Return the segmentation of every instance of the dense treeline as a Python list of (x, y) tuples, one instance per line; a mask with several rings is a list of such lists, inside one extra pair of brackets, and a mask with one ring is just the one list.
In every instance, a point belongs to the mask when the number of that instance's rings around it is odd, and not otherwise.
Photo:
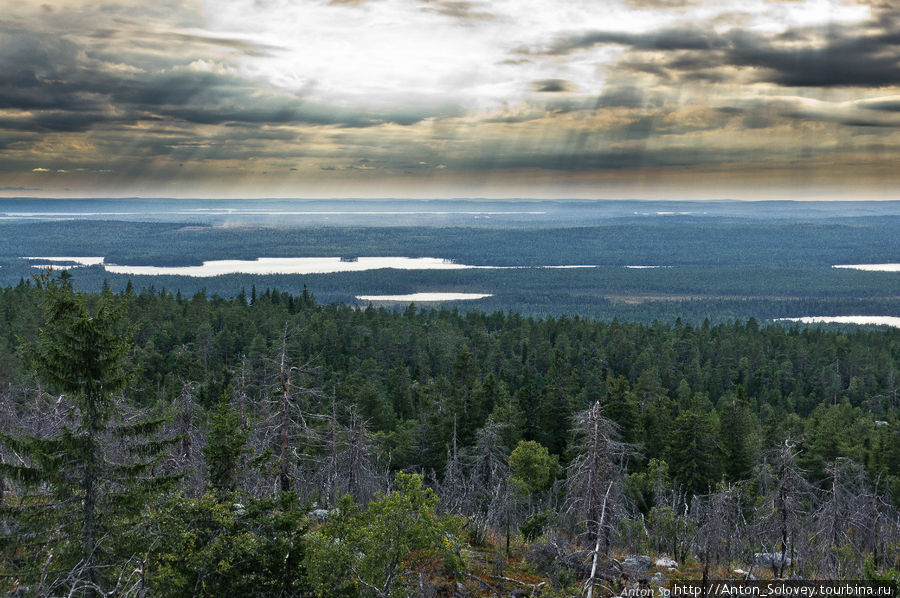
[[(888, 272), (866, 272), (826, 267), (800, 269), (758, 267), (732, 268), (687, 267), (634, 270), (619, 266), (583, 269), (409, 271), (386, 270), (310, 275), (264, 275), (236, 274), (205, 278), (174, 276), (132, 276), (110, 274), (98, 266), (70, 270), (78, 288), (98, 292), (107, 284), (115, 290), (124, 290), (129, 284), (180, 291), (189, 297), (201, 290), (224, 297), (233, 297), (243, 288), (277, 288), (299, 295), (307, 284), (322, 302), (358, 303), (356, 295), (403, 294), (422, 292), (452, 292), (491, 293), (495, 296), (479, 300), (460, 302), (459, 310), (514, 312), (538, 317), (576, 313), (593, 319), (637, 321), (649, 324), (655, 320), (672, 321), (679, 317), (696, 325), (708, 318), (714, 323), (753, 318), (762, 319), (816, 315), (883, 315), (895, 312), (900, 286), (896, 274)], [(11, 284), (28, 279), (34, 271), (31, 264), (13, 263), (0, 270)]]
[(782, 221), (707, 216), (672, 219), (614, 218), (584, 226), (560, 225), (544, 221), (532, 226), (500, 224), (491, 227), (367, 226), (354, 227), (208, 226), (189, 223), (164, 223), (74, 220), (59, 222), (0, 222), (0, 259), (39, 255), (95, 255), (107, 257), (111, 263), (141, 265), (199, 265), (203, 260), (355, 255), (433, 256), (481, 265), (599, 264), (603, 265), (662, 264), (682, 266), (724, 266), (773, 265), (779, 267), (829, 266), (842, 263), (881, 263), (891, 261), (900, 249), (900, 217), (894, 215), (830, 220), (809, 220), (799, 213)]
[[(614, 558), (625, 552), (650, 552), (709, 567), (751, 564), (765, 552), (772, 573), (831, 577), (892, 575), (899, 562), (897, 501), (900, 496), (900, 424), (896, 372), (900, 356), (900, 332), (892, 330), (846, 332), (758, 325), (755, 320), (718, 325), (607, 323), (568, 317), (533, 319), (514, 314), (408, 309), (401, 312), (317, 303), (311, 295), (252, 289), (231, 299), (144, 290), (81, 296), (62, 279), (43, 290), (24, 284), (0, 291), (0, 376), (3, 382), (3, 572), (13, 583), (56, 595), (70, 590), (160, 595), (213, 595), (234, 587), (249, 595), (425, 595), (453, 577), (473, 592), (516, 582), (566, 594), (587, 577), (615, 588), (629, 568)], [(58, 369), (72, 366), (49, 348), (104, 324), (128, 344), (128, 381), (91, 396), (105, 414), (92, 425), (81, 391)], [(526, 553), (532, 581), (504, 582), (510, 546)], [(479, 546), (497, 546), (493, 574), (472, 579), (471, 550)], [(98, 493), (90, 535), (83, 520), (91, 483)], [(90, 467), (82, 463), (85, 445), (98, 452)], [(92, 474), (90, 485), (61, 464)], [(401, 530), (403, 553), (388, 550)]]

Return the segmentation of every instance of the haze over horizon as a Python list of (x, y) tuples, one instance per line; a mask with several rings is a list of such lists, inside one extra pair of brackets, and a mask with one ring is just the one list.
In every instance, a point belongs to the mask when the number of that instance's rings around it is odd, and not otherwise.
[(900, 7), (889, 0), (642, 0), (549, 2), (545, 0), (313, 0), (297, 3), (281, 0), (165, 1), (157, 3), (26, 0), (7, 7), (0, 29), (0, 197), (369, 198), (581, 198), (797, 200), (897, 199), (900, 170)]

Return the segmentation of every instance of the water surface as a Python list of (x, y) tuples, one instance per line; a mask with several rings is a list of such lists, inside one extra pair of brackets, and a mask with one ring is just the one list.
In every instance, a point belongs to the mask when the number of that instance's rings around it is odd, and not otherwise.
[(461, 293), (439, 292), (423, 292), (403, 295), (364, 295), (356, 296), (357, 300), (373, 302), (430, 302), (464, 300), (474, 300), (492, 297), (492, 294)]
[(865, 264), (843, 265), (834, 265), (833, 268), (840, 269), (853, 269), (867, 271), (894, 272), (900, 272), (900, 263), (885, 263), (883, 264)]
[(870, 325), (882, 325), (900, 328), (900, 317), (890, 316), (814, 316), (812, 317), (786, 318), (780, 318), (775, 321), (790, 321), (806, 323), (834, 323), (847, 324)]

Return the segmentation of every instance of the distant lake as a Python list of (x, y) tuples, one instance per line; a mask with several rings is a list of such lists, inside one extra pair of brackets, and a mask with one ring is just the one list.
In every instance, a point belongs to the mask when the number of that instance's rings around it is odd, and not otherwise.
[(104, 258), (95, 256), (91, 257), (54, 256), (53, 256), (45, 257), (26, 257), (21, 259), (36, 260), (44, 262), (51, 262), (38, 265), (35, 267), (46, 267), (50, 265), (54, 267), (64, 269), (74, 267), (70, 265), (63, 265), (58, 263), (69, 262), (84, 266), (99, 265), (103, 264)]
[(357, 300), (375, 302), (429, 302), (484, 299), (493, 296), (492, 294), (458, 293), (424, 292), (402, 295), (363, 295), (355, 297)]
[(867, 264), (845, 265), (834, 265), (833, 268), (842, 269), (853, 269), (867, 271), (896, 272), (900, 272), (900, 263), (885, 263), (883, 264)]
[(888, 316), (835, 316), (831, 317), (823, 316), (817, 316), (815, 317), (785, 318), (780, 318), (775, 321), (792, 321), (806, 323), (836, 323), (847, 324), (870, 325), (882, 325), (896, 327), (900, 328), (900, 317)]
[[(548, 269), (597, 268), (593, 265), (506, 266), (478, 266), (457, 263), (446, 259), (430, 257), (413, 258), (407, 257), (363, 257), (348, 259), (337, 257), (318, 257), (284, 258), (261, 257), (254, 260), (209, 260), (198, 266), (126, 266), (104, 263), (103, 257), (28, 257), (22, 259), (39, 260), (50, 264), (35, 264), (36, 269), (50, 265), (58, 269), (95, 265), (101, 265), (106, 271), (116, 274), (157, 276), (164, 275), (199, 277), (211, 277), (229, 274), (256, 274), (261, 275), (284, 274), (322, 274), (364, 271), (378, 269), (423, 270), (502, 269)], [(73, 262), (75, 266), (62, 264), (58, 262)]]

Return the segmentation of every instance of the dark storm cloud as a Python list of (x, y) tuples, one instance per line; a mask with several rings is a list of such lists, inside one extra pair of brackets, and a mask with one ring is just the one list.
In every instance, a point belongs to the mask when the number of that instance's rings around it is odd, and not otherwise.
[(538, 92), (549, 93), (570, 92), (577, 91), (577, 86), (571, 82), (563, 79), (553, 78), (533, 81), (531, 85), (533, 91)]
[(644, 89), (636, 85), (610, 85), (604, 89), (602, 93), (596, 100), (597, 106), (612, 107), (633, 107), (657, 103), (656, 99)]
[(637, 34), (621, 32), (601, 31), (590, 32), (559, 38), (548, 48), (539, 53), (553, 55), (565, 55), (579, 50), (588, 49), (599, 45), (612, 44), (629, 46), (636, 49), (653, 50), (676, 50), (691, 49), (706, 50), (724, 47), (726, 42), (713, 31), (687, 27), (678, 27), (647, 33)]
[(643, 168), (686, 167), (708, 164), (718, 164), (732, 162), (747, 158), (747, 152), (740, 150), (724, 150), (700, 149), (696, 147), (685, 147), (677, 151), (667, 150), (649, 150), (643, 147), (637, 148), (623, 147), (600, 151), (537, 152), (533, 153), (489, 151), (483, 151), (476, 157), (447, 162), (450, 168), (476, 171), (537, 169), (566, 172), (593, 172)]
[[(879, 15), (870, 23), (871, 27), (831, 25), (827, 28), (791, 30), (773, 37), (736, 28), (720, 34), (711, 28), (673, 28), (638, 34), (604, 31), (595, 31), (561, 37), (537, 54), (557, 56), (608, 44), (621, 45), (638, 52), (656, 51), (666, 53), (662, 60), (652, 61), (637, 57), (624, 59), (621, 65), (631, 70), (651, 73), (667, 79), (722, 81), (729, 76), (720, 69), (749, 67), (760, 70), (759, 79), (788, 87), (880, 87), (900, 84), (900, 29), (894, 16)], [(806, 44), (788, 43), (806, 39)]]
[[(42, 131), (84, 131), (102, 123), (131, 124), (140, 120), (169, 119), (199, 125), (218, 125), (231, 123), (332, 125), (355, 128), (376, 126), (388, 123), (411, 125), (430, 117), (461, 114), (457, 106), (402, 107), (380, 110), (354, 110), (309, 102), (297, 95), (269, 93), (254, 82), (227, 71), (207, 70), (190, 64), (191, 58), (151, 56), (127, 70), (89, 54), (76, 44), (53, 35), (19, 31), (7, 37), (0, 52), (0, 108), (24, 111), (26, 116), (0, 118), (0, 129)], [(208, 38), (209, 43), (215, 43), (216, 38)]]
[(782, 86), (805, 87), (824, 87), (857, 86), (876, 87), (900, 84), (900, 33), (890, 32), (869, 36), (852, 33), (854, 28), (826, 33), (824, 45), (804, 48), (780, 47), (761, 35), (742, 31), (730, 32), (727, 36), (731, 45), (724, 57), (724, 63), (735, 66), (764, 68), (771, 73), (767, 79)]
[(4, 42), (0, 48), (0, 108), (9, 108), (25, 110), (42, 109), (71, 110), (94, 110), (100, 108), (102, 103), (97, 96), (90, 93), (90, 89), (72, 82), (82, 76), (81, 69), (77, 59), (79, 48), (73, 43), (55, 37), (4, 30)]
[(858, 102), (858, 106), (866, 109), (887, 112), (900, 112), (900, 97), (894, 97), (890, 98), (871, 100)]
[(877, 128), (900, 128), (900, 120), (892, 115), (869, 110), (865, 107), (870, 103), (878, 104), (879, 100), (874, 100), (845, 103), (836, 103), (804, 100), (799, 98), (785, 98), (774, 97), (740, 101), (743, 106), (725, 106), (716, 108), (715, 112), (725, 115), (743, 117), (742, 123), (745, 128), (764, 128), (786, 122), (800, 123), (804, 121), (834, 123), (850, 127)]
[(37, 111), (24, 118), (8, 118), (0, 117), (0, 129), (39, 132), (79, 132), (89, 130), (98, 123), (113, 122), (125, 123), (126, 119), (121, 116), (116, 116), (106, 113), (81, 111), (77, 112), (59, 111)]

